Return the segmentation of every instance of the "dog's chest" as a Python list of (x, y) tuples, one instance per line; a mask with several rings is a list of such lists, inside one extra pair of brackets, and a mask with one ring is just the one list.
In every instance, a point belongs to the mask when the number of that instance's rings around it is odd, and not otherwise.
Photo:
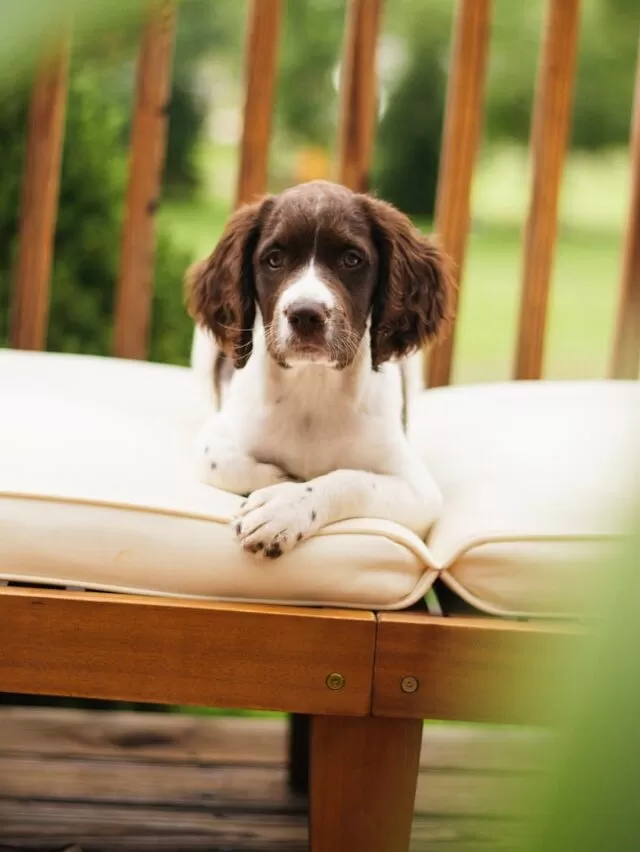
[(375, 404), (368, 392), (358, 398), (315, 381), (296, 381), (271, 393), (254, 397), (251, 405), (242, 418), (235, 418), (239, 431), (239, 437), (244, 449), (257, 460), (278, 465), (294, 476), (306, 480), (343, 467), (370, 468), (374, 463), (376, 445)]
[(303, 394), (284, 394), (262, 407), (249, 430), (249, 450), (255, 458), (277, 464), (296, 477), (309, 479), (338, 468), (355, 464), (361, 454), (357, 444), (364, 439), (363, 430), (366, 426), (366, 420), (346, 399), (317, 400), (312, 404)]

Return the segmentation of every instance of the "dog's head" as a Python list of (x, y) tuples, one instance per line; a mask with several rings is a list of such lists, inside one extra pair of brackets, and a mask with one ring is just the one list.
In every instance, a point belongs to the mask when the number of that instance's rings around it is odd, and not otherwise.
[(322, 362), (341, 369), (352, 361), (370, 324), (372, 366), (412, 352), (435, 337), (447, 320), (451, 282), (449, 261), (433, 240), (420, 234), (407, 217), (387, 203), (328, 182), (314, 180), (240, 208), (231, 217), (222, 236), (209, 258), (193, 267), (187, 278), (189, 309), (196, 322), (212, 332), (221, 348), (239, 369), (250, 358), (256, 310), (262, 314), (269, 354), (284, 367), (303, 362)]

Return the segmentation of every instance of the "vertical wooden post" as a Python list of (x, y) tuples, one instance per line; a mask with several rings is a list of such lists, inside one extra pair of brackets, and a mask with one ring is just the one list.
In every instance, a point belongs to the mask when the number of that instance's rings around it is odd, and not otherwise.
[(276, 78), (279, 34), (282, 8), (282, 0), (251, 0), (245, 49), (245, 97), (240, 158), (236, 197), (237, 206), (249, 201), (266, 192), (269, 148)]
[(521, 300), (515, 370), (515, 379), (539, 379), (542, 373), (543, 351), (549, 287), (557, 230), (559, 193), (567, 144), (569, 135), (579, 31), (579, 14), (580, 0), (549, 0), (548, 19), (539, 65), (531, 137), (533, 184), (528, 219), (525, 232), (523, 287)]
[(171, 89), (171, 73), (175, 20), (175, 5), (164, 0), (152, 4), (139, 51), (136, 90), (131, 142), (128, 186), (124, 219), (120, 269), (116, 300), (113, 353), (120, 358), (144, 359), (147, 355), (150, 329), (155, 241), (154, 215), (158, 206), (165, 151), (168, 103)]
[(310, 852), (408, 852), (419, 767), (423, 723), (421, 719), (315, 716), (312, 721), (310, 828)]
[[(436, 228), (448, 253), (454, 261), (458, 286), (462, 277), (469, 228), (472, 179), (481, 136), (486, 72), (491, 18), (491, 0), (459, 0), (451, 58), (436, 207)], [(451, 376), (455, 325), (452, 324), (450, 335), (424, 355), (424, 382), (430, 386), (448, 385)], [(457, 306), (457, 292), (454, 296), (454, 313)]]
[(44, 59), (38, 69), (29, 110), (25, 166), (22, 189), (17, 269), (14, 286), (10, 340), (12, 346), (21, 349), (40, 350), (45, 348), (48, 322), (50, 284), (58, 206), (61, 162), (63, 147), (67, 92), (70, 42), (67, 37), (57, 53)]
[(617, 319), (610, 375), (614, 378), (637, 379), (638, 375), (640, 352), (640, 44), (639, 44), (632, 123), (631, 146), (631, 192), (623, 259)]
[(370, 165), (376, 121), (377, 99), (377, 80), (376, 63), (377, 45), (382, 9), (382, 0), (349, 0), (341, 77), (341, 100), (339, 134), (339, 182), (355, 191), (364, 192), (368, 190)]

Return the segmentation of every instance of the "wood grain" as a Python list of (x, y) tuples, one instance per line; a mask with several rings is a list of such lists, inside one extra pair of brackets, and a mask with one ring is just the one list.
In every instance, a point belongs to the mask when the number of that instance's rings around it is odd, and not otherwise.
[(558, 207), (565, 155), (570, 128), (579, 28), (580, 0), (549, 0), (548, 14), (538, 71), (531, 135), (532, 190), (524, 240), (524, 267), (514, 374), (516, 379), (539, 379), (542, 375), (548, 296), (557, 233)]
[(129, 176), (123, 228), (120, 268), (116, 299), (113, 354), (122, 358), (145, 359), (148, 352), (152, 308), (155, 241), (155, 214), (158, 207), (165, 152), (168, 108), (171, 89), (172, 58), (175, 27), (175, 7), (173, 2), (164, 0), (152, 3), (140, 46), (130, 149)]
[(366, 192), (369, 187), (369, 176), (377, 111), (377, 71), (376, 67), (377, 45), (382, 13), (382, 0), (349, 0), (342, 64), (341, 83), (341, 97), (338, 148), (338, 181), (356, 192)]
[[(454, 262), (458, 289), (462, 280), (469, 228), (472, 181), (481, 136), (486, 72), (492, 7), (491, 0), (459, 0), (451, 58), (436, 206), (436, 229), (446, 250)], [(455, 326), (453, 322), (448, 336), (440, 341), (432, 350), (424, 354), (424, 376), (426, 385), (434, 387), (447, 385), (451, 380)], [(454, 295), (454, 314), (458, 305), (458, 290)]]
[(610, 373), (613, 378), (624, 379), (638, 379), (640, 351), (640, 42), (639, 44), (632, 123), (631, 149), (630, 201), (624, 249), (617, 318)]
[[(192, 764), (198, 766), (233, 764), (237, 766), (252, 765), (283, 765), (286, 757), (286, 725), (281, 718), (250, 718), (193, 716), (182, 713), (167, 713), (120, 711), (105, 711), (51, 708), (0, 707), (0, 759), (34, 757), (56, 761), (78, 758), (90, 759), (102, 765), (112, 760), (167, 765)], [(490, 759), (495, 749), (489, 743), (478, 746), (486, 752), (477, 754), (477, 760)]]
[[(15, 852), (28, 849), (32, 852), (158, 852), (268, 852), (308, 852), (306, 820), (304, 816), (285, 813), (237, 814), (217, 815), (204, 812), (177, 812), (173, 809), (161, 808), (132, 809), (122, 806), (96, 806), (92, 803), (77, 802), (64, 806), (33, 801), (22, 804), (19, 812), (1, 813), (0, 852)], [(418, 816), (414, 823), (411, 852), (512, 852), (515, 848), (513, 837), (519, 825), (512, 820), (467, 819)], [(68, 848), (70, 838), (79, 846), (78, 850)]]
[[(230, 765), (219, 761), (213, 764), (144, 762), (125, 754), (122, 759), (98, 760), (86, 756), (53, 760), (39, 757), (0, 757), (3, 774), (0, 778), (0, 804), (4, 798), (15, 801), (44, 800), (64, 804), (89, 798), (98, 806), (119, 804), (134, 807), (157, 807), (206, 811), (221, 814), (236, 810), (251, 813), (268, 811), (275, 803), (291, 814), (307, 813), (306, 800), (290, 792), (283, 764), (262, 763), (257, 754), (252, 764)], [(533, 803), (524, 801), (521, 795), (528, 782), (525, 771), (503, 774), (477, 773), (461, 770), (433, 771), (426, 767), (421, 772), (417, 787), (417, 807), (420, 812), (452, 817), (470, 816), (499, 818), (507, 813), (520, 816), (532, 815)], [(343, 809), (334, 807), (335, 819), (342, 812), (346, 822), (348, 801), (363, 808), (365, 801), (356, 802), (347, 794)], [(367, 777), (358, 796), (371, 796), (371, 780)], [(380, 808), (389, 799), (388, 790), (379, 790)], [(334, 796), (344, 798), (339, 775)], [(398, 720), (385, 720), (384, 728), (398, 728)], [(408, 809), (409, 828), (413, 812), (413, 803)], [(385, 769), (376, 770), (384, 779)], [(382, 726), (377, 719), (376, 731)]]
[[(282, 717), (263, 718), (187, 715), (183, 713), (108, 711), (50, 708), (0, 707), (0, 759), (34, 757), (56, 761), (79, 758), (95, 761), (101, 765), (114, 760), (148, 764), (210, 766), (232, 764), (236, 766), (257, 765), (283, 766), (286, 761), (287, 724)], [(451, 725), (424, 725), (420, 766), (423, 772), (439, 773), (482, 772), (493, 776), (543, 771), (556, 741), (546, 732), (526, 728), (468, 725)], [(421, 811), (426, 811), (427, 805), (420, 805)]]
[(265, 193), (267, 188), (269, 149), (277, 71), (278, 46), (282, 7), (282, 0), (250, 0), (245, 53), (245, 95), (239, 169), (236, 196), (236, 205), (248, 202)]
[[(75, 841), (86, 852), (139, 849), (191, 851), (227, 847), (239, 851), (275, 849), (307, 851), (306, 803), (287, 788), (285, 764), (286, 722), (281, 718), (207, 718), (170, 714), (17, 708), (0, 708), (0, 850), (11, 843), (16, 849), (65, 849)], [(413, 851), (508, 849), (509, 830), (531, 811), (530, 776), (544, 778), (554, 739), (529, 730), (488, 726), (437, 725), (424, 727), (412, 841)]]
[(420, 720), (363, 718), (359, 719), (316, 717), (312, 721), (310, 828), (310, 852), (352, 852), (357, 849), (372, 852), (408, 852), (418, 774), (422, 732)]
[(60, 176), (66, 108), (70, 43), (68, 37), (55, 55), (46, 57), (38, 67), (29, 109), (25, 163), (22, 187), (17, 268), (14, 284), (10, 338), (10, 346), (21, 349), (42, 350), (46, 347), (54, 242), (58, 209)]
[[(408, 612), (379, 615), (374, 682), (373, 714), (377, 716), (489, 722), (513, 724), (539, 724), (549, 722), (554, 715), (553, 695), (563, 679), (568, 657), (577, 647), (581, 633), (566, 626), (529, 623), (520, 623), (488, 618), (443, 618)], [(419, 685), (415, 692), (402, 691), (402, 680), (406, 677), (416, 678)]]
[[(372, 614), (333, 610), (300, 609), (271, 606), (230, 605), (118, 595), (27, 590), (8, 588), (0, 590), (0, 618), (3, 652), (0, 656), (0, 681), (4, 691), (179, 704), (283, 710), (289, 712), (351, 714), (367, 714), (370, 704), (375, 620)], [(331, 672), (340, 672), (346, 680), (343, 690), (328, 690), (325, 680)]]
[[(57, 761), (83, 757), (103, 764), (111, 760), (170, 766), (174, 764), (211, 765), (285, 765), (288, 726), (282, 717), (267, 718), (208, 716), (150, 712), (108, 711), (51, 708), (0, 707), (0, 758), (37, 757)], [(440, 725), (424, 726), (421, 759), (421, 771), (436, 773), (469, 771), (497, 775), (543, 771), (556, 741), (548, 732), (526, 728), (467, 725)]]

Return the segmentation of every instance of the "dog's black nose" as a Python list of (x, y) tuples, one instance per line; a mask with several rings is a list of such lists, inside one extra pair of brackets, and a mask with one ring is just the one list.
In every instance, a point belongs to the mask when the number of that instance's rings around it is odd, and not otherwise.
[(326, 307), (322, 304), (316, 301), (305, 299), (300, 299), (289, 305), (285, 311), (285, 315), (294, 331), (301, 335), (306, 336), (317, 334), (323, 331), (325, 326), (328, 314)]

